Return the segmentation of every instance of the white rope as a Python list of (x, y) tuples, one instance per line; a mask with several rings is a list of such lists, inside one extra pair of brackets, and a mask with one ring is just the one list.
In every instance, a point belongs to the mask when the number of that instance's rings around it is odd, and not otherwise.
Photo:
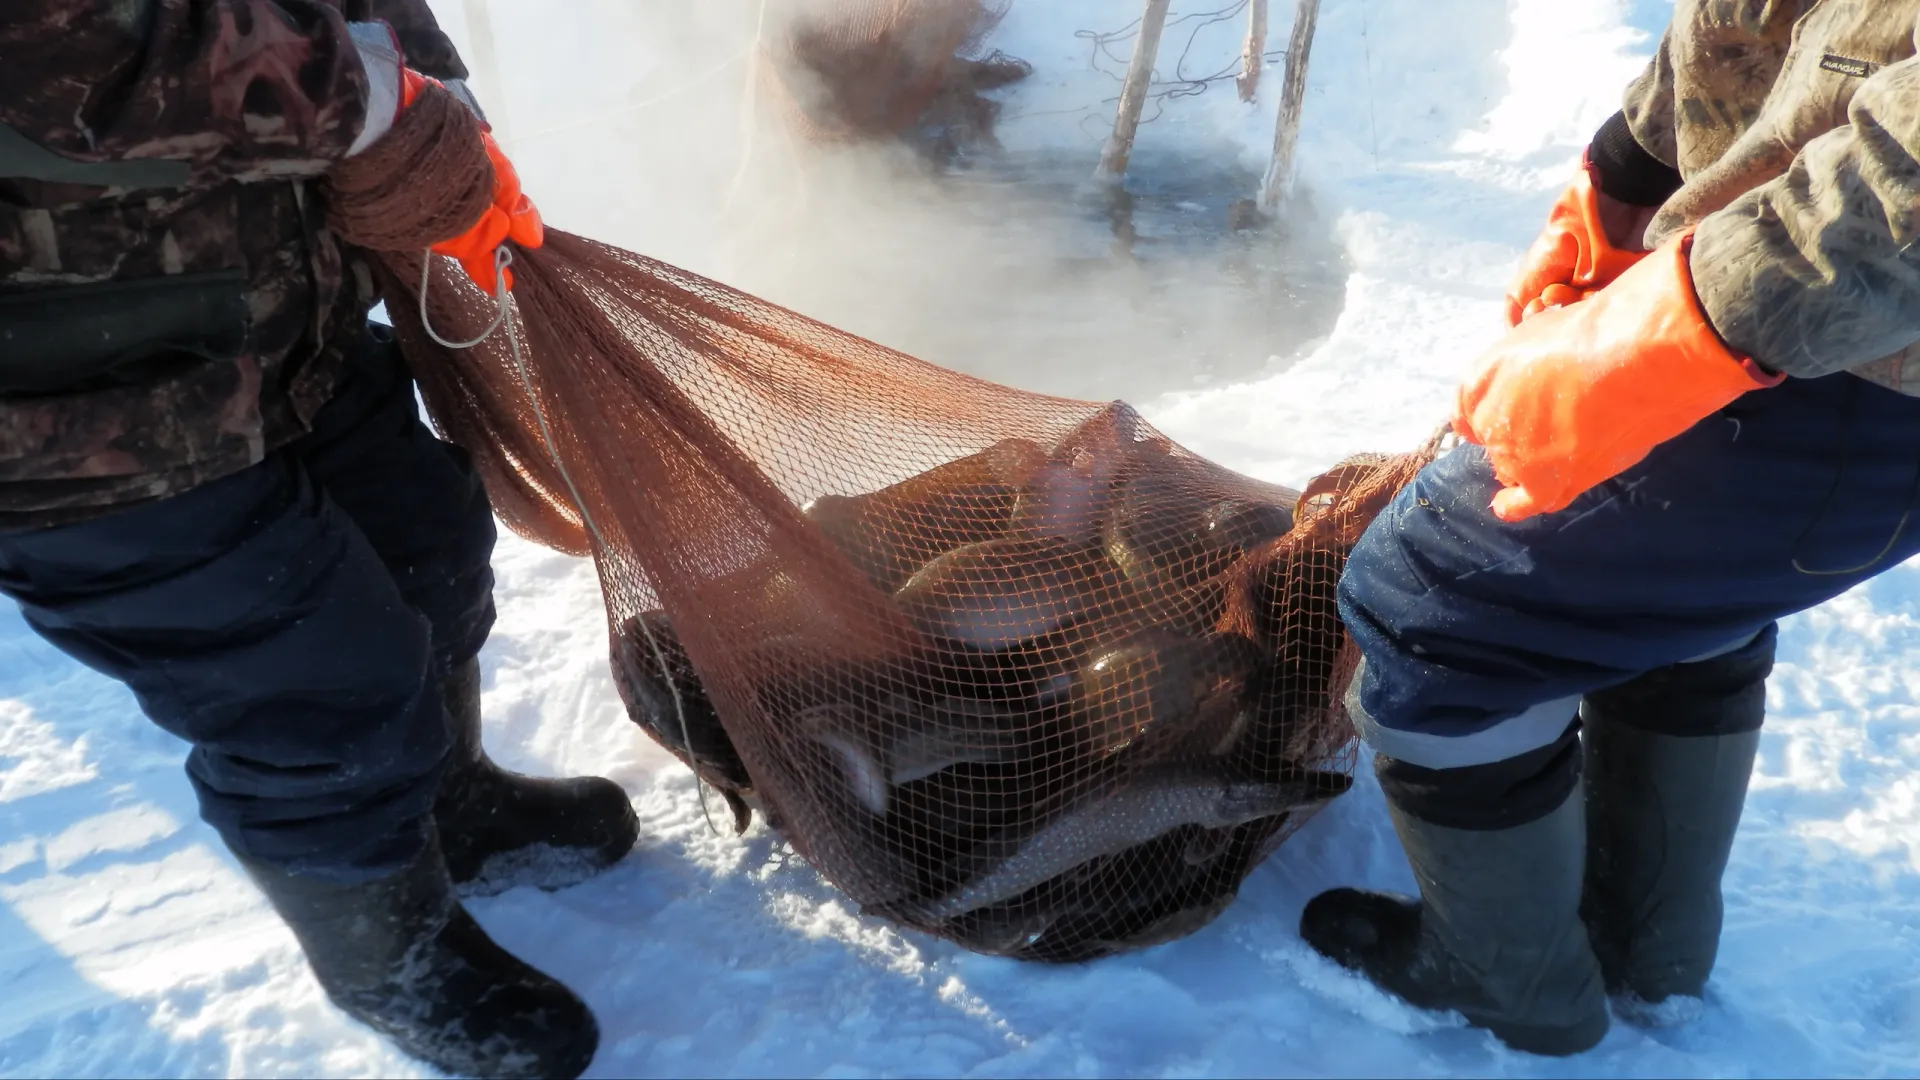
[[(434, 253), (425, 251), (420, 294), (420, 314), (423, 327), (431, 339), (446, 348), (462, 351), (479, 346), (504, 326), (507, 332), (512, 359), (523, 390), (531, 406), (536, 423), (551, 460), (566, 485), (578, 516), (596, 544), (596, 550), (604, 554), (611, 549), (588, 509), (559, 452), (524, 359), (519, 335), (511, 317), (507, 270), (513, 260), (511, 250), (504, 243), (496, 249), (494, 299), (498, 309), (486, 329), (470, 342), (458, 343), (442, 338), (430, 323), (427, 301)], [(692, 766), (694, 755), (684, 702), (661, 646), (646, 619), (636, 616), (634, 621), (642, 633), (670, 695), (685, 752)], [(702, 814), (711, 833), (721, 834), (710, 812), (707, 786), (694, 766), (693, 770)]]
[(508, 312), (505, 297), (503, 269), (511, 259), (511, 254), (503, 244), (498, 250), (496, 279), (501, 288), (496, 294), (497, 308), (493, 319), (478, 337), (463, 343), (454, 342), (441, 337), (431, 324), (428, 308), (428, 296), (433, 259), (431, 250), (425, 251), (419, 291), (419, 313), (423, 327), (430, 338), (441, 346), (458, 351), (474, 348), (489, 339), (505, 322)]

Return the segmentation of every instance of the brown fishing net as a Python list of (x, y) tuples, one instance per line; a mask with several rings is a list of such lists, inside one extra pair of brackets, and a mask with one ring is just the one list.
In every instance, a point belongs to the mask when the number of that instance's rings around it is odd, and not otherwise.
[(773, 26), (758, 55), (767, 76), (761, 83), (777, 108), (803, 137), (815, 143), (899, 137), (924, 127), (954, 150), (965, 144), (989, 141), (998, 106), (982, 94), (1028, 77), (1031, 66), (998, 52), (980, 55), (984, 40), (1006, 12), (1007, 0), (783, 0), (772, 14)]
[[(754, 810), (863, 909), (989, 953), (1070, 961), (1183, 936), (1217, 915), (1252, 868), (1350, 780), (1352, 734), (1334, 702), (1346, 664), (1332, 593), (1346, 554), (1364, 526), (1431, 452), (1349, 462), (1295, 492), (1230, 473), (1169, 442), (1128, 407), (1043, 397), (942, 370), (654, 260), (550, 229), (542, 249), (515, 250), (512, 322), (486, 337), (496, 307), (446, 260), (434, 259), (421, 323), (419, 237), (394, 224), (428, 212), (418, 197), (354, 178), (403, 161), (416, 177), (456, 166), (454, 143), (414, 129), (467, 121), (435, 94), (335, 183), (336, 227), (379, 255), (388, 307), (437, 425), (476, 456), (501, 518), (541, 544), (594, 556), (605, 595), (616, 681), (632, 717), (723, 794), (743, 829)], [(433, 337), (484, 342), (459, 351)]]

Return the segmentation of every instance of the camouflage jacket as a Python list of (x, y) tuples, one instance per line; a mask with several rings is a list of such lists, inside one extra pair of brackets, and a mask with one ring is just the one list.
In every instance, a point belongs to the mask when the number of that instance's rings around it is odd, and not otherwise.
[(1648, 230), (1649, 245), (1689, 225), (1698, 226), (1691, 260), (1697, 289), (1709, 318), (1728, 343), (1775, 370), (1803, 378), (1847, 370), (1907, 393), (1920, 395), (1920, 203), (1920, 0), (1677, 0), (1674, 17), (1649, 68), (1627, 91), (1625, 115), (1636, 139), (1650, 154), (1678, 170), (1685, 183), (1663, 206)]
[[(441, 78), (466, 74), (423, 0), (8, 0), (0, 36), (0, 135), (13, 141), (0, 149), (0, 529), (52, 525), (176, 493), (249, 466), (300, 433), (331, 394), (343, 353), (362, 333), (372, 290), (323, 223), (314, 181), (344, 154), (363, 126), (369, 89), (346, 23), (383, 17), (396, 31), (410, 64)], [(139, 365), (107, 360), (99, 377), (70, 378), (91, 344), (76, 329), (139, 339), (142, 329), (178, 319), (193, 322), (178, 348), (170, 337)]]

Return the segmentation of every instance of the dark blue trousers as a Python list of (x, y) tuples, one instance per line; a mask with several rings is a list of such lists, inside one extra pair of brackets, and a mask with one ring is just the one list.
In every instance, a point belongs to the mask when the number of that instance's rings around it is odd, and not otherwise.
[(1562, 739), (1581, 697), (1671, 665), (1738, 652), (1771, 635), (1775, 620), (1820, 603), (1920, 552), (1920, 521), (1911, 520), (1920, 490), (1920, 402), (1844, 373), (1749, 393), (1558, 513), (1508, 525), (1493, 517), (1488, 506), (1497, 486), (1482, 450), (1463, 446), (1427, 467), (1372, 525), (1354, 551), (1339, 589), (1339, 609), (1367, 660), (1357, 689), (1362, 735), (1385, 756), (1428, 769), (1454, 769), (1514, 759)]
[(297, 872), (354, 881), (398, 867), (419, 851), (451, 736), (439, 688), (441, 672), (476, 655), (491, 628), (494, 524), (484, 492), (464, 452), (436, 439), (419, 419), (411, 380), (383, 327), (374, 327), (309, 435), (251, 468), (180, 495), (72, 526), (0, 534), (0, 589), (18, 601), (29, 624), (64, 653), (128, 685), (150, 719), (193, 745), (186, 767), (205, 817), (237, 853)]

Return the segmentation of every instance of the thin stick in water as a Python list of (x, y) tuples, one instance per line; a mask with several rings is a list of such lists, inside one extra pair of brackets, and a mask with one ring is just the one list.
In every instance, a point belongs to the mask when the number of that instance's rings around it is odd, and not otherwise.
[(1286, 63), (1272, 159), (1259, 196), (1259, 210), (1270, 215), (1276, 213), (1291, 192), (1294, 180), (1294, 161), (1303, 105), (1311, 47), (1321, 0), (1298, 0), (1290, 40), (1285, 59)]
[(1236, 80), (1240, 98), (1244, 102), (1251, 103), (1256, 100), (1259, 81), (1261, 77), (1268, 30), (1269, 0), (1250, 0), (1249, 30), (1243, 49), (1241, 73)]
[(1161, 38), (1171, 0), (1147, 0), (1123, 89), (1114, 128), (1105, 146), (1095, 176), (1096, 182), (1116, 186), (1123, 180), (1150, 85)]

